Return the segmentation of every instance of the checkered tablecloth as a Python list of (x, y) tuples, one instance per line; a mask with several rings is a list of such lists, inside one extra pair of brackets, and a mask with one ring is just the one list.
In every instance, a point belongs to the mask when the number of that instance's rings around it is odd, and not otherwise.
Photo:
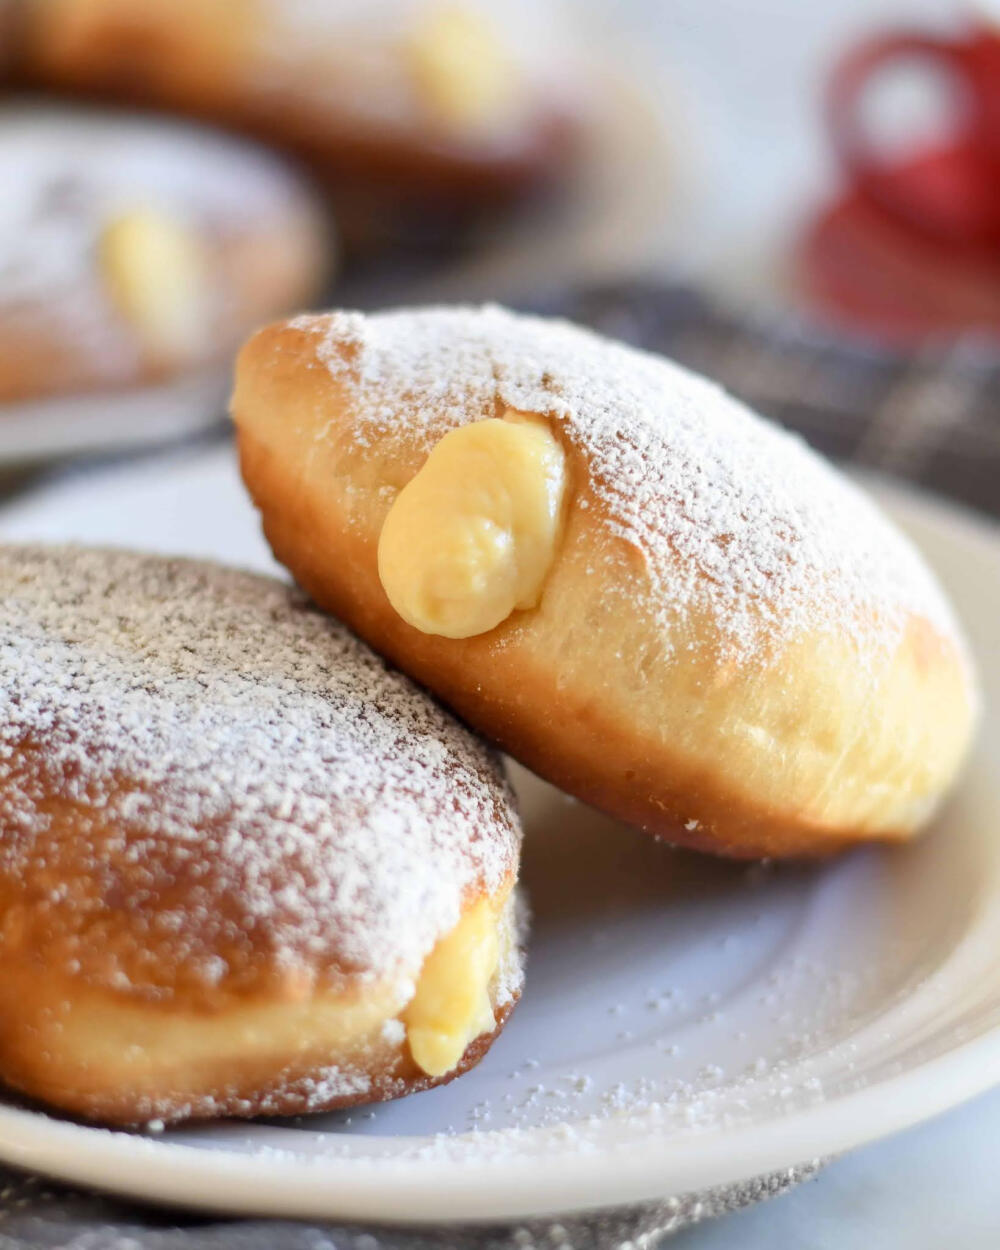
[(850, 340), (788, 318), (760, 314), (743, 316), (721, 310), (689, 288), (624, 284), (597, 287), (532, 302), (532, 308), (569, 317), (606, 333), (669, 356), (713, 378), (767, 416), (796, 431), (827, 456), (898, 477), (977, 509), (1000, 516), (1000, 342), (984, 338), (942, 342), (915, 352), (881, 350), (862, 340)]

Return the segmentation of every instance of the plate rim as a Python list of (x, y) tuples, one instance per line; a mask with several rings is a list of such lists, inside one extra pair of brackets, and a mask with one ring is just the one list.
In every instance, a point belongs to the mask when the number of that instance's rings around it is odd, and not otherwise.
[[(658, 1139), (653, 1135), (612, 1152), (581, 1153), (571, 1144), (545, 1155), (543, 1169), (535, 1155), (484, 1158), (483, 1168), (447, 1160), (447, 1215), (442, 1215), (442, 1188), (428, 1185), (427, 1169), (389, 1158), (285, 1159), (274, 1149), (251, 1156), (140, 1137), (121, 1130), (95, 1128), (15, 1107), (0, 1107), (0, 1157), (14, 1166), (146, 1202), (233, 1215), (371, 1221), (388, 1224), (428, 1225), (452, 1222), (487, 1224), (648, 1203), (791, 1168), (879, 1140), (960, 1105), (1000, 1083), (1000, 1024), (980, 1036), (889, 1079), (762, 1124)], [(532, 1131), (535, 1139), (558, 1139), (559, 1126)], [(440, 1158), (429, 1165), (441, 1169)]]
[(216, 364), (155, 384), (85, 392), (74, 395), (48, 397), (0, 406), (0, 471), (84, 455), (107, 455), (186, 440), (226, 423), (226, 400), (231, 384), (231, 368), (226, 364)]

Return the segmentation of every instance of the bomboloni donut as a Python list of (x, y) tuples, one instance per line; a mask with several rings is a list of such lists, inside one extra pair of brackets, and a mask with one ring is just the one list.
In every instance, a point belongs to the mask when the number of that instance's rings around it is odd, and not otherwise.
[(34, 0), (21, 11), (19, 51), (21, 77), (36, 85), (186, 113), (240, 129), (300, 154), (331, 175), (375, 182), (390, 199), (416, 190), (455, 200), (491, 199), (550, 178), (565, 164), (577, 125), (579, 87), (572, 64), (566, 23), (553, 0), (510, 0), (501, 7), (484, 0), (368, 0), (284, 2), (280, 0), (202, 0), (196, 5), (166, 0)]
[(312, 596), (532, 769), (571, 793), (629, 822), (678, 842), (737, 856), (818, 854), (867, 838), (903, 839), (926, 822), (957, 774), (974, 722), (975, 686), (960, 633), (936, 582), (912, 547), (861, 493), (799, 441), (764, 422), (721, 390), (667, 360), (627, 348), (566, 323), (517, 316), (494, 306), (300, 317), (258, 332), (240, 354), (233, 405), (244, 475), (274, 552)]
[(513, 910), (520, 832), (514, 803), (495, 756), (418, 689), (284, 583), (203, 563), (94, 549), (0, 547), (0, 657), (5, 695), (0, 735), (0, 1080), (30, 1096), (90, 1119), (113, 1123), (298, 1113), (399, 1096), (449, 1079), (475, 1063), (497, 1035), (519, 994), (522, 971)]
[(279, 159), (229, 138), (165, 122), (24, 106), (0, 109), (0, 186), (4, 187), (0, 234), (0, 403), (133, 387), (224, 365), (241, 340), (258, 324), (315, 298), (330, 267), (329, 233), (313, 193)]

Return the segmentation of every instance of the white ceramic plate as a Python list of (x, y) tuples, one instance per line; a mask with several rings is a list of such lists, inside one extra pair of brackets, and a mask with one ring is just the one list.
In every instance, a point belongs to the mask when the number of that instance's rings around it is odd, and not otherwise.
[(0, 407), (0, 466), (13, 466), (50, 459), (93, 453), (106, 453), (175, 441), (222, 424), (231, 383), (231, 370), (227, 367), (201, 372), (168, 384), (105, 394), (99, 393), (39, 400)]
[[(771, 869), (732, 865), (669, 850), (610, 822), (518, 772), (529, 830), (524, 873), (535, 911), (527, 991), (507, 1029), (479, 1068), (450, 1086), (377, 1108), (283, 1123), (228, 1123), (143, 1136), (88, 1128), (9, 1105), (0, 1108), (0, 1158), (62, 1177), (141, 1197), (234, 1212), (407, 1221), (509, 1218), (651, 1199), (731, 1181), (854, 1146), (926, 1118), (1000, 1081), (1000, 728), (989, 714), (968, 777), (931, 836), (909, 849), (860, 851), (826, 866)], [(114, 541), (271, 567), (226, 449), (86, 479), (21, 504), (0, 519), (0, 536)], [(994, 529), (941, 505), (890, 492), (887, 502), (942, 573), (969, 627), (993, 708), (1000, 707), (1000, 662), (994, 644), (1000, 609), (1000, 539)]]

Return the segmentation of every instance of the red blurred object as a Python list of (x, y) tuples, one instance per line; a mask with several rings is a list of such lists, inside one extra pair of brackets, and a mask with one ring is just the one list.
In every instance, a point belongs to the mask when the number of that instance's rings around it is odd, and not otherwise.
[[(879, 37), (850, 52), (835, 70), (829, 93), (829, 126), (849, 184), (841, 199), (823, 212), (806, 234), (799, 255), (801, 282), (807, 297), (837, 318), (892, 339), (908, 339), (971, 328), (1000, 333), (1000, 30), (984, 25), (974, 27), (966, 37), (950, 40), (906, 32)], [(860, 107), (864, 91), (885, 67), (907, 60), (944, 67), (967, 97), (954, 140), (905, 159), (880, 156), (869, 137)]]
[[(836, 318), (890, 340), (908, 340), (973, 328), (1000, 334), (1000, 246), (973, 238), (944, 240), (912, 227), (874, 201), (865, 187), (854, 187), (821, 215), (806, 233), (799, 252), (800, 283), (807, 298)], [(963, 146), (935, 151), (898, 166), (885, 185), (908, 203), (945, 202), (964, 181), (969, 153)]]

